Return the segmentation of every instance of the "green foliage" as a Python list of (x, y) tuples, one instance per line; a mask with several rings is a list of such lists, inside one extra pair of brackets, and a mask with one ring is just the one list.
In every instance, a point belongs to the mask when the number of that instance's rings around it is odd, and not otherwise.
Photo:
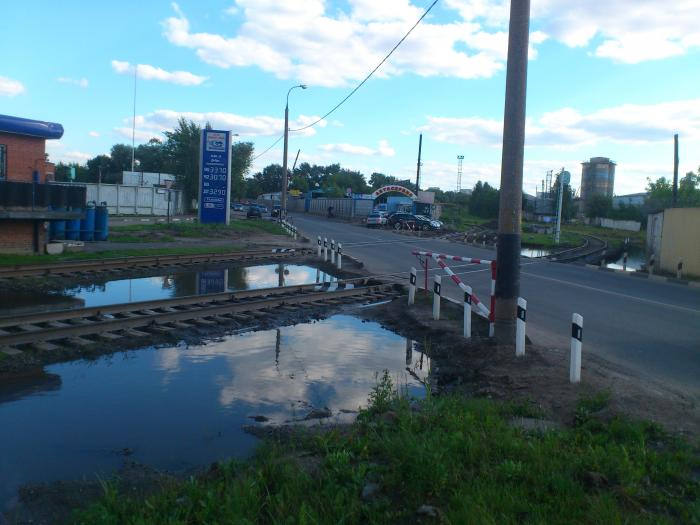
[(245, 178), (248, 174), (252, 163), (254, 148), (252, 142), (237, 142), (232, 145), (231, 170), (231, 184), (232, 198), (240, 199), (244, 197), (246, 193), (245, 182)]
[(176, 174), (176, 185), (184, 191), (186, 207), (192, 200), (198, 198), (199, 178), (198, 174), (199, 164), (199, 152), (201, 136), (201, 127), (194, 122), (181, 117), (174, 130), (164, 132), (166, 139), (164, 146), (164, 153), (168, 160), (166, 165), (168, 169), (164, 171)]
[(587, 217), (591, 218), (602, 217), (607, 217), (613, 208), (612, 205), (612, 198), (608, 196), (600, 194), (596, 194), (589, 198), (587, 201), (585, 212)]
[(474, 187), (469, 200), (469, 210), (472, 215), (484, 218), (497, 218), (499, 209), (499, 190), (492, 187), (487, 183), (483, 183), (479, 180)]
[[(700, 519), (700, 485), (691, 475), (700, 465), (697, 450), (662, 433), (656, 425), (617, 418), (606, 424), (591, 418), (569, 430), (529, 433), (508, 424), (508, 419), (523, 412), (522, 406), (449, 396), (428, 398), (417, 411), (406, 398), (392, 398), (393, 387), (385, 374), (375, 390), (376, 399), (391, 412), (382, 412), (377, 404), (362, 414), (357, 423), (347, 430), (303, 435), (286, 447), (267, 443), (247, 465), (229, 461), (202, 477), (171, 484), (142, 500), (117, 491), (108, 483), (102, 500), (75, 514), (74, 524), (134, 524), (157, 523), (182, 524), (227, 523), (351, 524), (423, 522), (416, 512), (422, 504), (436, 507), (436, 523), (694, 523)], [(371, 481), (379, 488), (371, 497), (362, 497), (363, 488)]]

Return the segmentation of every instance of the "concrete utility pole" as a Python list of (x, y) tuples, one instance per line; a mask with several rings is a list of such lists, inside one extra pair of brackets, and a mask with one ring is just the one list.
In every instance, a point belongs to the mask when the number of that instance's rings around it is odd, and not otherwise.
[(287, 171), (288, 165), (288, 133), (289, 129), (288, 122), (289, 106), (288, 102), (291, 91), (296, 88), (306, 89), (307, 85), (301, 84), (290, 88), (287, 94), (285, 109), (284, 132), (283, 168), (283, 176), (281, 192), (281, 210), (279, 216), (280, 221), (287, 216), (287, 197), (288, 175)]
[(495, 290), (496, 299), (495, 318), (495, 335), (498, 342), (514, 345), (515, 337), (517, 302), (519, 291), (521, 234), (522, 183), (523, 173), (527, 75), (530, 0), (512, 0), (510, 10), (509, 35), (504, 120), (498, 237), (497, 242), (497, 276)]
[(674, 134), (674, 169), (673, 176), (672, 199), (672, 207), (677, 207), (678, 185), (678, 167), (679, 163), (678, 144), (678, 134)]
[(421, 160), (422, 138), (422, 134), (420, 134), (419, 137), (419, 143), (418, 156), (417, 165), (416, 186), (416, 191), (419, 191), (420, 185), (420, 176)]

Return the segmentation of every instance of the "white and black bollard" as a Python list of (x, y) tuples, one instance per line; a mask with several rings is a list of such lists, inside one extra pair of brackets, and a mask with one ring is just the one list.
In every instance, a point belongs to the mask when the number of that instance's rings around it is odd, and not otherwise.
[(411, 267), (409, 278), (409, 286), (408, 301), (408, 305), (413, 305), (415, 301), (415, 295), (417, 279), (417, 272), (415, 268)]
[(517, 305), (516, 334), (516, 339), (515, 343), (516, 349), (516, 356), (520, 357), (525, 355), (525, 346), (526, 324), (526, 317), (527, 301), (518, 296)]
[(472, 301), (472, 288), (466, 284), (466, 290), (464, 293), (464, 302), (463, 325), (463, 334), (464, 338), (469, 339), (471, 338), (471, 315), (472, 311), (471, 307)]
[(321, 237), (319, 236), (317, 236), (317, 255), (320, 259), (321, 255), (322, 245)]
[(323, 244), (323, 258), (324, 262), (327, 262), (328, 258), (328, 242), (327, 238), (324, 237)]
[(337, 249), (337, 257), (336, 261), (337, 265), (337, 269), (340, 270), (342, 269), (342, 244), (338, 242)]
[(438, 275), (434, 275), (434, 284), (433, 307), (433, 316), (434, 320), (440, 320), (441, 292), (441, 277)]
[(571, 351), (570, 358), (570, 383), (579, 383), (581, 379), (581, 361), (583, 317), (575, 312), (572, 316)]
[(682, 258), (679, 258), (679, 261), (677, 267), (677, 279), (681, 280), (682, 278), (683, 263)]
[(627, 267), (628, 256), (628, 252), (625, 250), (623, 254), (623, 271), (626, 271)]
[(330, 245), (330, 249), (331, 259), (330, 258), (331, 264), (335, 264), (335, 243), (334, 239), (331, 239)]

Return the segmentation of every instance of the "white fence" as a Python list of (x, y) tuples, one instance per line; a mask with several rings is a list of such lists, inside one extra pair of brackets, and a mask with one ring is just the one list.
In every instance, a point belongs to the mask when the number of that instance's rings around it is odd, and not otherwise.
[(168, 211), (168, 193), (170, 193), (170, 215), (176, 215), (184, 213), (184, 198), (181, 190), (170, 190), (148, 186), (86, 183), (87, 192), (86, 201), (93, 201), (97, 203), (106, 202), (110, 215), (166, 215)]
[(605, 228), (639, 232), (641, 228), (641, 223), (637, 221), (627, 220), (612, 220), (614, 219), (596, 217), (592, 219), (585, 219), (584, 223), (599, 226)]

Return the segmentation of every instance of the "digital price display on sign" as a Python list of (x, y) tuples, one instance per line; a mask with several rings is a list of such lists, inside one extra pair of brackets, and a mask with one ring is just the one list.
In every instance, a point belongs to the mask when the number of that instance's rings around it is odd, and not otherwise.
[(230, 198), (231, 180), (230, 176), (231, 164), (231, 131), (226, 131), (204, 129), (201, 136), (200, 155), (199, 222), (204, 223), (229, 223), (230, 210)]

